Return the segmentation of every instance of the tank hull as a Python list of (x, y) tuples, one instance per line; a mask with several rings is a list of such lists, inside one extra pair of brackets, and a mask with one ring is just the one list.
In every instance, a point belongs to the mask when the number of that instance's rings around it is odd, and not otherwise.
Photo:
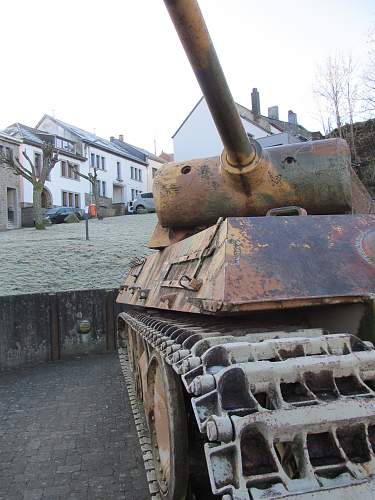
[(346, 303), (360, 301), (375, 293), (375, 250), (374, 245), (375, 215), (326, 215), (320, 216), (243, 217), (221, 220), (215, 225), (144, 259), (131, 269), (122, 285), (117, 301), (122, 304), (173, 311), (223, 315), (253, 311), (285, 309), (322, 304)]

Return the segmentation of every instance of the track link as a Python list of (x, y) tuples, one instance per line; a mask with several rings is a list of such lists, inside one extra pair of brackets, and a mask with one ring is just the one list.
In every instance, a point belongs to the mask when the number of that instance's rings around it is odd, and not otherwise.
[[(208, 326), (200, 322), (177, 320), (130, 311), (119, 315), (125, 328), (119, 327), (120, 341), (126, 339), (129, 328), (138, 335), (168, 363), (181, 379), (186, 390), (191, 396), (191, 404), (199, 430), (206, 438), (205, 453), (212, 492), (226, 500), (256, 500), (262, 498), (333, 498), (372, 498), (375, 484), (375, 350), (371, 344), (363, 342), (349, 334), (325, 334), (321, 329), (293, 331), (251, 332), (245, 327), (235, 328), (227, 335), (228, 328), (219, 321)], [(140, 438), (147, 447), (148, 443), (143, 421)], [(157, 485), (152, 470), (149, 475), (155, 496)], [(146, 466), (151, 470), (150, 450), (146, 450)], [(120, 352), (122, 364), (126, 364), (124, 351)], [(139, 406), (135, 418), (139, 418)]]

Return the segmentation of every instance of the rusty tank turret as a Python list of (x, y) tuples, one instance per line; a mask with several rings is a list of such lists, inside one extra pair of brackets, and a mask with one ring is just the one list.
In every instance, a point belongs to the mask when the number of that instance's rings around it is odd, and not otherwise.
[(164, 0), (196, 75), (225, 148), (220, 157), (166, 164), (158, 171), (154, 183), (154, 198), (159, 221), (148, 245), (158, 251), (134, 261), (121, 286), (117, 301), (124, 309), (117, 319), (120, 354), (126, 373), (153, 499), (175, 500), (221, 498), (225, 500), (374, 498), (375, 480), (375, 351), (371, 342), (375, 340), (375, 226), (374, 203), (352, 169), (349, 148), (344, 140), (312, 141), (264, 149), (245, 132), (196, 0)]

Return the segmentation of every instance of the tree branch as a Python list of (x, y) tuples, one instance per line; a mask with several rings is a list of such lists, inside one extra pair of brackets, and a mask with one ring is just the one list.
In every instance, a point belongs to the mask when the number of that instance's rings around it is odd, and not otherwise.
[(2, 154), (1, 156), (0, 154), (0, 164), (4, 165), (5, 163), (5, 168), (8, 168), (12, 170), (15, 175), (20, 175), (30, 182), (34, 185), (35, 181), (35, 178), (33, 178), (32, 172), (28, 171), (20, 162), (18, 157), (15, 158), (6, 156), (7, 155)]
[(73, 169), (76, 174), (81, 177), (87, 180), (93, 185), (95, 184), (97, 177), (97, 172), (95, 166), (94, 169), (94, 175), (92, 175), (89, 171), (88, 175), (81, 173), (77, 167), (73, 166)]
[(23, 155), (26, 159), (30, 165), (31, 167), (32, 176), (36, 179), (37, 179), (36, 171), (35, 167), (33, 163), (29, 157), (25, 149), (22, 153)]

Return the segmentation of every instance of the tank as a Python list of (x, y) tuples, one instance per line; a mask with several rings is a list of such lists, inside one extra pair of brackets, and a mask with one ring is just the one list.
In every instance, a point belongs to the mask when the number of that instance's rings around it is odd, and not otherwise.
[(152, 498), (169, 500), (222, 498), (226, 500), (373, 498), (375, 467), (375, 339), (375, 218), (373, 201), (351, 168), (350, 150), (344, 140), (313, 141), (264, 149), (245, 132), (196, 0), (164, 0), (207, 102), (224, 147), (221, 157), (166, 164), (159, 169), (153, 184), (158, 223), (148, 245), (157, 251), (133, 260), (116, 299), (123, 311), (118, 317), (118, 345), (142, 449)]

